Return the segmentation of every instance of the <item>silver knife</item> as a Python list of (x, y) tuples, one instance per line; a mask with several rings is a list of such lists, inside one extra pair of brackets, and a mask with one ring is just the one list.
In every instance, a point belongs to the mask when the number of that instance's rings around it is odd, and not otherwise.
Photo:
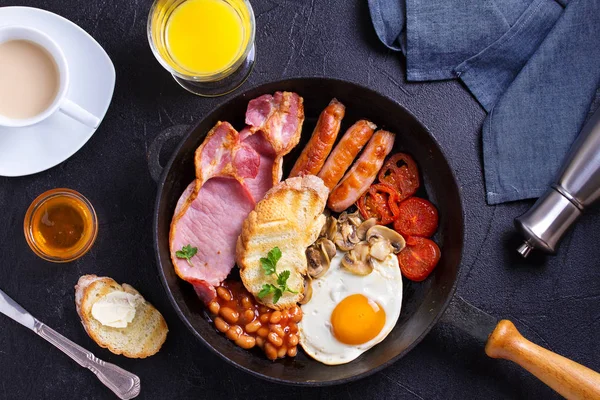
[(140, 392), (140, 381), (139, 377), (113, 364), (107, 363), (97, 358), (93, 354), (66, 338), (35, 318), (1, 290), (0, 291), (0, 312), (26, 327), (30, 329), (62, 351), (70, 357), (81, 366), (90, 370), (97, 376), (99, 380), (116, 394), (121, 399), (126, 400), (135, 398)]

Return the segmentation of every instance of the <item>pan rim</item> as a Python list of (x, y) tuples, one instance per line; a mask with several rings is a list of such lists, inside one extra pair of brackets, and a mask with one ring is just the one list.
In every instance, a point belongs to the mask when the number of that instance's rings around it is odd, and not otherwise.
[[(192, 333), (197, 338), (211, 351), (229, 364), (251, 375), (271, 382), (290, 386), (303, 387), (323, 387), (334, 386), (363, 379), (376, 373), (390, 366), (406, 355), (424, 339), (438, 322), (446, 310), (455, 294), (461, 275), (462, 260), (464, 253), (465, 227), (465, 211), (462, 190), (447, 156), (437, 139), (427, 127), (409, 109), (390, 97), (356, 82), (335, 78), (307, 76), (295, 76), (279, 80), (259, 83), (237, 94), (224, 100), (215, 106), (196, 123), (190, 126), (187, 132), (180, 140), (162, 171), (160, 179), (157, 185), (157, 193), (155, 201), (153, 220), (153, 245), (160, 279), (167, 296), (179, 318)], [(452, 283), (446, 299), (442, 304), (438, 312), (422, 333), (405, 349), (385, 363), (358, 374), (343, 378), (324, 381), (294, 381), (278, 378), (260, 373), (238, 363), (223, 354), (209, 343), (192, 325), (181, 309), (170, 288), (162, 266), (160, 257), (158, 228), (159, 208), (162, 197), (162, 189), (165, 184), (167, 175), (184, 144), (198, 127), (203, 123), (206, 118), (235, 99), (248, 96), (247, 94), (269, 85), (288, 83), (292, 81), (303, 82), (308, 80), (325, 81), (354, 86), (386, 99), (402, 109), (428, 134), (448, 165), (452, 181), (457, 190), (461, 216), (460, 233), (460, 248), (458, 253), (456, 277)]]

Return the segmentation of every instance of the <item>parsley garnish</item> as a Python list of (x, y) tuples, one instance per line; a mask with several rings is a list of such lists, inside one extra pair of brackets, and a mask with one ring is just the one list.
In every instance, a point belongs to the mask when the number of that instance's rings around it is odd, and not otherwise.
[(265, 274), (269, 276), (274, 274), (277, 278), (277, 286), (270, 284), (264, 284), (261, 291), (258, 294), (258, 298), (261, 299), (270, 294), (273, 294), (273, 304), (277, 303), (285, 291), (295, 294), (298, 293), (290, 289), (287, 285), (287, 281), (290, 276), (290, 270), (285, 270), (278, 274), (276, 271), (276, 266), (282, 255), (281, 251), (278, 247), (274, 247), (268, 254), (266, 258), (264, 257), (260, 258), (261, 265)]
[(198, 251), (197, 247), (193, 247), (189, 244), (185, 246), (183, 246), (181, 250), (176, 251), (176, 255), (177, 257), (182, 259), (186, 259), (189, 265), (193, 267), (193, 265), (190, 260), (197, 252)]

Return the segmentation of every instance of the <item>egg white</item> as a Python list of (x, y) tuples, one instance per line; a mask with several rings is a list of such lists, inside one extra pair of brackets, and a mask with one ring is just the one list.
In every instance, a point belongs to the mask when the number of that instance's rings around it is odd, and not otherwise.
[[(363, 353), (385, 339), (394, 327), (400, 315), (402, 302), (402, 278), (397, 257), (391, 253), (386, 260), (382, 262), (374, 260), (374, 269), (369, 275), (363, 276), (354, 275), (343, 268), (340, 263), (344, 253), (339, 251), (331, 261), (329, 270), (320, 278), (312, 281), (313, 294), (311, 300), (301, 307), (303, 312), (303, 318), (299, 325), (300, 343), (305, 352), (313, 358), (327, 365), (337, 365), (347, 363), (357, 358)], [(336, 306), (345, 298), (354, 294), (361, 294), (379, 304), (385, 310), (386, 320), (384, 326), (378, 335), (368, 342), (358, 345), (351, 345), (343, 343), (336, 339), (332, 330), (331, 315)]]

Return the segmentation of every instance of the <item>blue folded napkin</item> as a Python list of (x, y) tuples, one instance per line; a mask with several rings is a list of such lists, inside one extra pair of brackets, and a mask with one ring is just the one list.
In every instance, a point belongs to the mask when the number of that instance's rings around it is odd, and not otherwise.
[(414, 81), (459, 78), (489, 113), (483, 127), (483, 149), (487, 199), (491, 204), (540, 196), (552, 181), (569, 147), (583, 124), (600, 82), (600, 0), (553, 0), (368, 0), (374, 26), (381, 41), (392, 50), (403, 51), (407, 60), (407, 79)]

